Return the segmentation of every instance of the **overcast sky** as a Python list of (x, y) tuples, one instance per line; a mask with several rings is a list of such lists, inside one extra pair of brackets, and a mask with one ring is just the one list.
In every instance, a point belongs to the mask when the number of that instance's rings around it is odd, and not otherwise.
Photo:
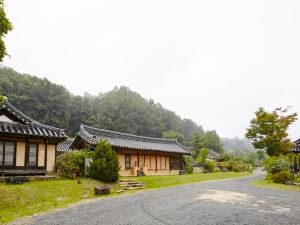
[[(271, 109), (281, 106), (293, 106), (291, 112), (300, 112), (299, 98), (300, 84), (300, 1), (227, 0), (193, 1), (188, 0), (176, 1), (153, 0), (149, 1), (138, 0), (134, 1), (124, 0), (95, 1), (59, 0), (31, 0), (5, 0), (7, 14), (15, 28), (6, 38), (7, 50), (11, 57), (5, 59), (3, 64), (23, 73), (29, 73), (63, 85), (75, 94), (106, 92), (117, 86), (124, 85), (139, 93), (147, 99), (151, 98), (183, 117), (190, 118), (207, 129), (215, 129), (223, 137), (243, 136), (255, 110), (260, 106)], [(300, 137), (300, 121), (292, 126), (290, 132), (292, 139)]]

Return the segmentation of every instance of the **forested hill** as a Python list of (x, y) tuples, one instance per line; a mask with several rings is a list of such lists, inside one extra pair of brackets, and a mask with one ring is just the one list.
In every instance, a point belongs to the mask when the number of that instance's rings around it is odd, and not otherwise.
[(40, 122), (65, 129), (70, 136), (74, 136), (79, 129), (81, 123), (100, 128), (139, 135), (155, 137), (176, 138), (182, 143), (194, 148), (207, 147), (218, 151), (222, 151), (222, 146), (219, 137), (215, 131), (209, 131), (205, 132), (202, 127), (198, 125), (190, 119), (182, 119), (173, 112), (164, 108), (158, 103), (156, 103), (152, 100), (146, 100), (137, 93), (132, 91), (126, 87), (116, 88), (109, 92), (95, 96), (87, 94), (83, 96), (76, 96), (72, 94), (63, 86), (52, 83), (45, 78), (43, 79), (33, 76), (19, 73), (9, 68), (0, 68), (0, 94), (8, 97), (9, 101), (26, 114)]

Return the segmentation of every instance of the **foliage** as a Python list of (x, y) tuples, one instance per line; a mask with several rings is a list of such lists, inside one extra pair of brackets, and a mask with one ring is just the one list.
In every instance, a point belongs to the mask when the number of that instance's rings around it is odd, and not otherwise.
[(49, 80), (27, 75), (22, 75), (11, 69), (3, 68), (0, 71), (0, 93), (6, 96), (11, 103), (27, 115), (40, 122), (45, 124), (68, 129), (68, 125), (70, 118), (70, 114), (69, 112), (71, 96), (69, 92), (62, 86), (51, 83)]
[(263, 163), (267, 156), (265, 152), (266, 151), (261, 150), (257, 150), (259, 151), (249, 153), (244, 155), (241, 157), (243, 161), (244, 162), (248, 164), (251, 164), (255, 166), (260, 167), (264, 164)]
[(90, 176), (95, 179), (106, 182), (116, 182), (119, 178), (119, 172), (120, 168), (118, 159), (116, 151), (113, 150), (110, 144), (106, 141), (102, 141), (95, 147), (95, 151), (93, 155), (91, 164), (88, 170)]
[[(248, 165), (243, 163), (233, 162), (235, 163), (231, 163), (231, 167), (233, 172), (237, 172), (248, 171)], [(252, 168), (251, 171), (248, 172), (252, 172)]]
[(201, 148), (199, 151), (199, 155), (197, 159), (195, 160), (199, 163), (203, 163), (201, 164), (205, 165), (208, 155), (209, 151), (207, 148)]
[(3, 103), (5, 100), (5, 96), (1, 96), (0, 94), (0, 103)]
[(237, 152), (251, 152), (255, 151), (255, 148), (253, 146), (251, 141), (246, 138), (243, 138), (235, 137), (233, 138), (222, 138), (221, 141), (225, 150), (232, 153)]
[(278, 172), (274, 174), (273, 173), (272, 179), (274, 183), (285, 183), (293, 180), (293, 174), (292, 176), (291, 172), (287, 171), (282, 171)]
[(286, 158), (282, 157), (278, 157), (272, 156), (274, 157), (270, 157), (265, 161), (264, 166), (265, 170), (269, 173), (275, 174), (283, 171), (289, 171), (291, 166), (290, 162)]
[(75, 172), (77, 176), (84, 176), (85, 158), (90, 157), (91, 157), (92, 153), (91, 151), (85, 150), (79, 150), (81, 151), (67, 152), (63, 153), (57, 156), (56, 159), (56, 167), (59, 173), (59, 175), (64, 176), (62, 177), (72, 178), (72, 173)]
[(214, 131), (198, 132), (194, 133), (192, 137), (191, 146), (194, 152), (194, 158), (197, 158), (199, 155), (199, 151), (201, 148), (205, 148), (213, 150), (219, 153), (222, 153), (223, 151), (221, 140), (217, 133), (213, 130)]
[(245, 135), (247, 138), (253, 141), (253, 147), (260, 149), (266, 149), (267, 154), (270, 156), (278, 156), (281, 154), (285, 153), (291, 149), (293, 145), (288, 137), (287, 129), (297, 118), (297, 113), (286, 115), (287, 109), (278, 108), (270, 112), (265, 111), (263, 108), (259, 108), (255, 113), (255, 118), (252, 119)]
[(192, 142), (193, 135), (196, 133), (204, 133), (204, 128), (203, 130), (202, 126), (197, 125), (194, 121), (185, 118), (185, 119), (182, 120), (182, 125), (183, 133), (185, 140), (186, 145), (191, 146)]
[[(78, 132), (81, 123), (105, 129), (145, 136), (156, 137), (162, 137), (164, 132), (172, 131), (176, 133), (179, 143), (190, 144), (191, 133), (198, 131), (203, 131), (203, 128), (187, 118), (183, 120), (173, 112), (164, 108), (158, 103), (156, 103), (152, 100), (148, 100), (126, 87), (115, 88), (111, 91), (94, 96), (87, 93), (82, 96), (74, 96), (63, 86), (52, 83), (46, 79), (41, 79), (37, 77), (18, 73), (10, 68), (0, 68), (0, 94), (7, 96), (10, 102), (24, 113), (42, 123), (66, 129), (68, 135), (73, 136)], [(180, 138), (178, 134), (184, 135), (184, 141), (180, 135)]]
[(219, 161), (218, 164), (218, 165), (222, 171), (228, 171), (241, 172), (245, 171), (252, 172), (253, 170), (253, 166), (252, 164), (245, 161), (241, 158), (232, 156), (232, 157), (223, 161)]
[(215, 162), (216, 161), (210, 160), (206, 160), (205, 164), (204, 165), (204, 169), (208, 170), (210, 172), (214, 172)]
[(181, 133), (174, 131), (171, 130), (167, 131), (163, 132), (163, 133), (162, 137), (168, 139), (177, 139), (177, 140), (180, 144), (184, 144), (184, 137)]
[(190, 156), (183, 156), (184, 171), (185, 170), (189, 173), (187, 174), (192, 174), (193, 172), (193, 168), (192, 164), (193, 162), (193, 158)]
[(2, 0), (0, 0), (0, 62), (2, 62), (4, 57), (7, 55), (6, 47), (3, 38), (4, 40), (5, 35), (10, 31), (14, 28), (13, 27), (11, 23), (7, 17), (6, 18), (6, 14), (4, 10), (4, 1)]

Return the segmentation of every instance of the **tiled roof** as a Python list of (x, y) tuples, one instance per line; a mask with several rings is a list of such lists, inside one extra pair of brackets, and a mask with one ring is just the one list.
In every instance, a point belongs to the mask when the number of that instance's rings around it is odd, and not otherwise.
[(27, 116), (17, 109), (6, 99), (4, 102), (0, 103), (0, 109), (1, 111), (5, 111), (9, 114), (16, 118), (18, 121), (7, 122), (5, 121), (0, 121), (0, 134), (4, 134), (24, 136), (24, 135), (28, 136), (43, 137), (57, 139), (64, 139), (67, 137), (65, 133), (64, 129), (57, 128), (50, 126), (42, 124), (34, 120)]
[(73, 140), (66, 140), (62, 142), (57, 145), (57, 151), (60, 152), (67, 152), (72, 151), (74, 150), (70, 149), (70, 147), (73, 142)]
[(209, 150), (208, 157), (209, 158), (213, 159), (214, 158), (218, 158), (220, 154), (217, 152), (213, 150)]
[[(98, 143), (102, 140), (106, 140), (114, 147), (129, 149), (141, 150), (158, 151), (177, 153), (186, 154), (190, 154), (189, 149), (186, 147), (178, 143), (176, 139), (167, 139), (146, 137), (129, 134), (116, 132), (112, 131), (95, 128), (85, 125), (81, 125), (81, 129), (79, 133), (78, 131), (77, 137), (79, 137), (90, 145), (94, 145)], [(76, 138), (71, 147), (72, 148), (76, 148)]]

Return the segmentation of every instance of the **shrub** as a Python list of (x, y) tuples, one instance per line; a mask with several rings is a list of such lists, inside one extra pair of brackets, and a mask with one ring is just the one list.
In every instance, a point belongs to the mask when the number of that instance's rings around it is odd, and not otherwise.
[(233, 160), (220, 162), (218, 164), (221, 170), (224, 171), (244, 172), (247, 171), (252, 172), (253, 168), (252, 164), (247, 164), (241, 161), (235, 160), (231, 159)]
[(106, 141), (101, 141), (96, 147), (92, 159), (92, 161), (88, 170), (89, 171), (89, 175), (93, 178), (104, 182), (116, 182), (119, 178), (119, 172), (120, 168), (118, 159), (116, 151), (112, 149), (110, 144)]
[(269, 157), (265, 162), (265, 169), (268, 173), (272, 173), (273, 174), (278, 173), (282, 171), (289, 171), (290, 169), (291, 164), (290, 163), (287, 159), (283, 158), (273, 157)]
[(251, 171), (249, 171), (250, 168), (253, 168), (251, 164), (250, 163), (251, 167), (247, 164), (241, 163), (232, 163), (232, 171), (237, 172), (243, 172), (248, 171), (250, 172), (253, 170), (251, 169)]
[(192, 165), (193, 158), (190, 156), (183, 156), (184, 171), (185, 170), (186, 170), (188, 174), (192, 174), (194, 169)]
[(84, 175), (85, 158), (90, 157), (91, 157), (92, 154), (93, 153), (87, 150), (79, 150), (81, 151), (67, 152), (66, 152), (57, 156), (56, 161), (56, 168), (59, 174), (60, 175), (64, 177), (71, 178), (72, 178), (72, 174), (75, 170), (77, 176), (79, 176), (79, 177)]
[(230, 163), (228, 162), (230, 161), (222, 161), (224, 162), (219, 162), (218, 164), (221, 170), (223, 171), (227, 170), (231, 170), (232, 168)]
[(274, 183), (284, 183), (288, 182), (293, 181), (293, 174), (292, 176), (291, 172), (287, 171), (280, 171), (280, 172), (273, 174), (272, 179)]
[(205, 164), (204, 165), (204, 169), (208, 170), (210, 172), (214, 172), (215, 162), (212, 160), (206, 160)]

